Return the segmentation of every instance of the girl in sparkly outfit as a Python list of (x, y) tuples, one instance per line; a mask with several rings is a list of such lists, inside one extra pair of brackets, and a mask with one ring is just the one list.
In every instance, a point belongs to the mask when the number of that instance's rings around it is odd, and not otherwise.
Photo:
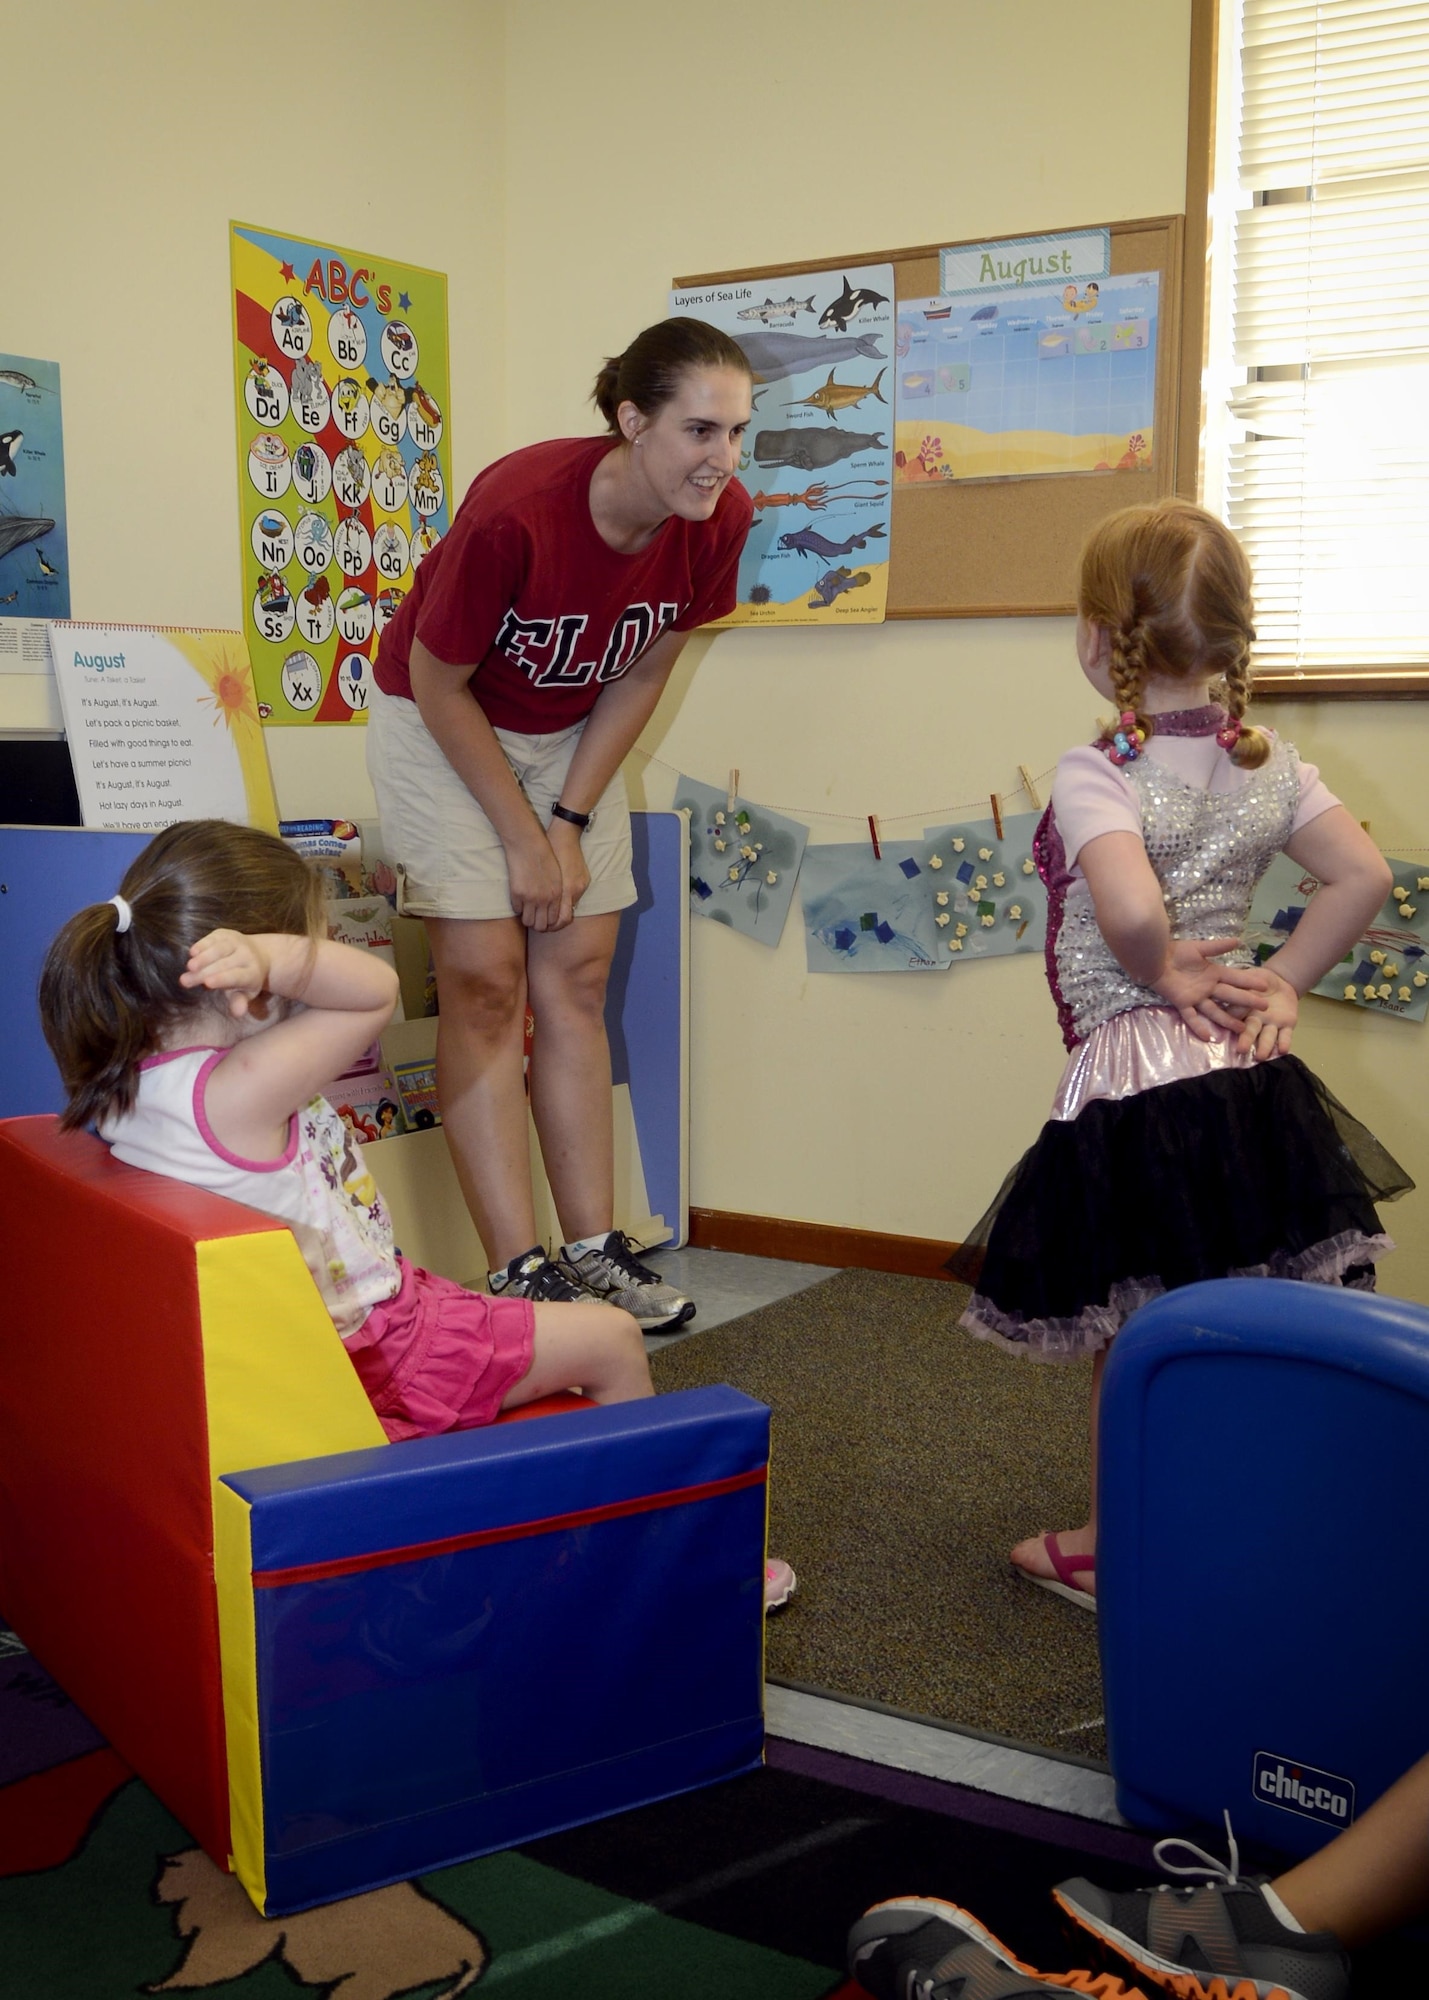
[[(1388, 893), (1391, 873), (1366, 834), (1291, 746), (1243, 722), (1253, 633), (1250, 570), (1238, 542), (1218, 520), (1186, 502), (1120, 511), (1095, 530), (1082, 554), (1076, 646), (1083, 674), (1119, 715), (1097, 743), (1062, 756), (1034, 852), (1050, 900), (1046, 967), (1070, 1057), (1045, 1128), (948, 1267), (975, 1288), (961, 1323), (971, 1332), (1033, 1359), (1067, 1361), (1093, 1354), (1092, 1464), (1101, 1373), (1109, 1343), (1136, 1307), (1192, 1281), (1235, 1275), (1267, 1275), (1373, 1288), (1375, 1260), (1391, 1247), (1373, 1207), (1413, 1186), (1403, 1170), (1297, 1058), (1288, 1054), (1300, 999), (1362, 934)], [(1240, 941), (1257, 881), (1282, 850), (1321, 884), (1285, 946), (1262, 967)], [(1069, 1532), (1031, 1536), (1011, 1552), (1022, 1575), (1094, 1608), (1095, 1493), (1090, 1522)]]

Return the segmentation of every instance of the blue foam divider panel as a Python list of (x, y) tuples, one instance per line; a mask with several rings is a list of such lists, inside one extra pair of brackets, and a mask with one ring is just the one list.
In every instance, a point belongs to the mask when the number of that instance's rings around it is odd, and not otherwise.
[(1429, 1310), (1404, 1302), (1318, 1284), (1248, 1278), (1186, 1286), (1154, 1302), (1130, 1319), (1113, 1347), (1103, 1386), (1099, 1457), (1098, 1594), (1109, 1752), (1125, 1817), (1161, 1829), (1230, 1817), (1237, 1834), (1292, 1854), (1313, 1851), (1355, 1817), (1427, 1749), (1423, 1662), (1429, 1655), (1429, 1599), (1410, 1563), (1429, 1456)]
[(42, 1034), (35, 991), (44, 957), (55, 934), (77, 909), (113, 896), (126, 869), (147, 843), (148, 835), (82, 829), (0, 826), (0, 1117), (61, 1112), (65, 1102), (64, 1089)]
[[(733, 1389), (714, 1388), (229, 1476), (226, 1482), (250, 1502), (268, 1914), (280, 1914), (752, 1769), (762, 1754), (762, 1599), (768, 1411)], [(498, 1538), (450, 1547), (471, 1535)]]

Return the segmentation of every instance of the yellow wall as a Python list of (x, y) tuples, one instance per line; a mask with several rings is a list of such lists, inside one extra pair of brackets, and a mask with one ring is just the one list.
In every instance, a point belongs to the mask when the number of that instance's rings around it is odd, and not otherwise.
[[(1183, 206), (1189, 0), (943, 0), (727, 0), (719, 9), (648, 0), (433, 0), (401, 35), (387, 6), (310, 0), (289, 16), (59, 0), (46, 13), (53, 81), (10, 106), (9, 156), (45, 164), (38, 199), (8, 205), (4, 347), (62, 361), (77, 617), (233, 623), (240, 618), (225, 221), (284, 224), (450, 273), (457, 487), (499, 449), (593, 426), (586, 395), (598, 361), (663, 312), (671, 274), (1175, 211)], [(774, 953), (713, 924), (693, 925), (692, 1195), (697, 1205), (942, 1238), (965, 1230), (1041, 1123), (1062, 1055), (1037, 961), (975, 965), (943, 978), (808, 978), (797, 920)], [(809, 821), (815, 840), (853, 838), (870, 810), (897, 834), (1051, 766), (1097, 712), (1074, 664), (1067, 620), (909, 623), (862, 631), (728, 634), (692, 643), (630, 766), (637, 796), (668, 805), (677, 769), (718, 783), (737, 765), (747, 794)], [(1421, 803), (1429, 730), (1423, 705), (1327, 704), (1271, 712), (1395, 853), (1429, 839)], [(1310, 1001), (1299, 1047), (1421, 1180), (1429, 1182), (1425, 1030)], [(357, 743), (342, 730), (268, 732), (282, 806), (288, 813), (370, 811)], [(1429, 1300), (1429, 1246), (1418, 1248), (1422, 1196), (1390, 1213), (1405, 1251), (1387, 1267), (1387, 1288)], [(0, 723), (44, 719), (45, 689), (0, 676)], [(352, 50), (352, 85), (337, 87), (336, 50)]]
[[(324, 240), (447, 271), (450, 285), (454, 473), (459, 490), (500, 447), (504, 348), (501, 308), (504, 251), (503, 10), (496, 0), (428, 0), (407, 25), (381, 0), (312, 0), (278, 11), (175, 0), (2, 0), (7, 88), (5, 134), (10, 186), (0, 225), (0, 350), (60, 362), (74, 618), (104, 621), (241, 626), (229, 219), (290, 227)], [(267, 733), (282, 810), (368, 817), (373, 810), (358, 739), (334, 727)], [(59, 725), (52, 683), (0, 674), (0, 726)]]

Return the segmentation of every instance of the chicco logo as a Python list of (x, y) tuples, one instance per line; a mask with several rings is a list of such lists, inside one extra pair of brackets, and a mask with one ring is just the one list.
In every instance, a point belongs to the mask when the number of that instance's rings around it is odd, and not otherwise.
[(1264, 1752), (1254, 1756), (1252, 1783), (1253, 1794), (1258, 1803), (1274, 1805), (1339, 1829), (1354, 1819), (1355, 1787), (1350, 1780)]

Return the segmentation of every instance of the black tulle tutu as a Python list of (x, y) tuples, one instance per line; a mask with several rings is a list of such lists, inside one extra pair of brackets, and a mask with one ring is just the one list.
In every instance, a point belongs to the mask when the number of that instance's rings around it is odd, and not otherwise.
[(1105, 1345), (1132, 1311), (1162, 1293), (1201, 1279), (1260, 1274), (1372, 1287), (1375, 1258), (1391, 1247), (1374, 1207), (1413, 1188), (1411, 1178), (1301, 1061), (1286, 1055), (1270, 1062), (1175, 1080), (1124, 1098), (1092, 1100), (1074, 1119), (1049, 1122), (946, 1268), (975, 1289), (962, 1323), (969, 1331), (1044, 1360), (1071, 1360)]

